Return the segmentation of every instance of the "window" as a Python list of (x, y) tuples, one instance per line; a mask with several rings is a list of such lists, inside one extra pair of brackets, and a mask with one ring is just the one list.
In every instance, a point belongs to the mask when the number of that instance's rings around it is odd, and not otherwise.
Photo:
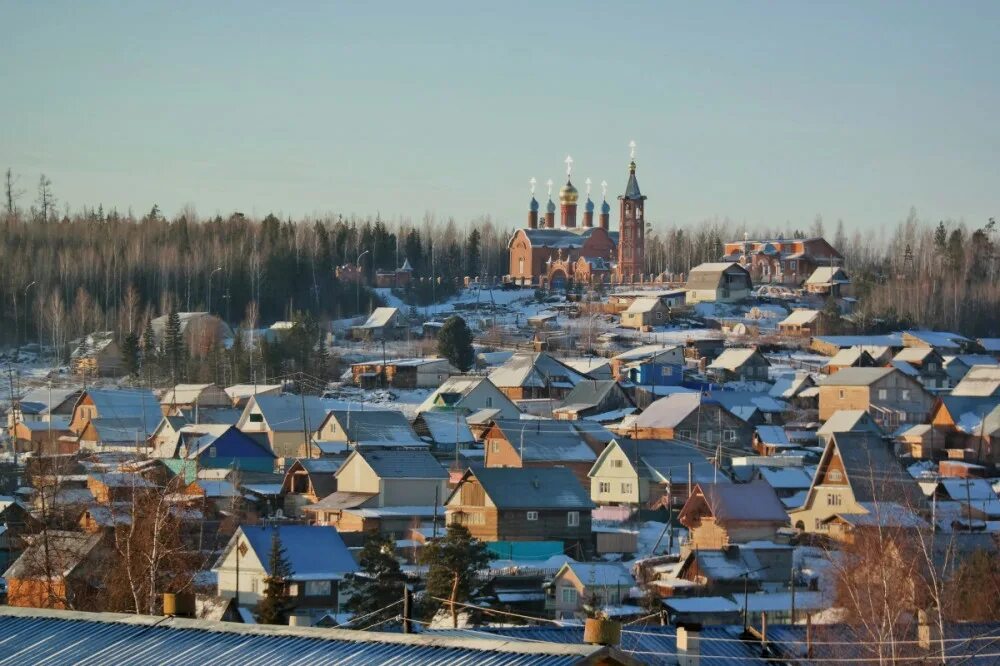
[(838, 470), (830, 470), (827, 475), (827, 478), (832, 482), (841, 482), (843, 478), (842, 473)]
[(726, 442), (735, 442), (737, 438), (737, 434), (735, 430), (731, 429), (723, 430), (723, 440)]
[(673, 373), (673, 367), (671, 366), (664, 366), (662, 369), (662, 376), (665, 377), (672, 377)]
[(786, 263), (788, 263), (788, 269), (793, 272), (797, 270), (797, 264), (796, 260), (790, 260)]
[(487, 407), (490, 408), (493, 406), (493, 398), (491, 397), (486, 397), (486, 398), (485, 402)]
[(657, 311), (656, 314), (656, 319), (658, 320), (662, 320), (663, 316), (663, 313), (659, 311)]
[(677, 435), (679, 439), (686, 440), (691, 440), (691, 430), (680, 430)]
[(494, 441), (492, 443), (492, 452), (495, 453), (499, 453), (500, 448), (499, 443), (500, 442)]
[(251, 413), (249, 417), (249, 421), (253, 423), (262, 423), (264, 420), (262, 414), (258, 413)]
[(631, 483), (621, 483), (621, 493), (626, 494), (631, 493), (632, 491)]
[(844, 389), (840, 389), (839, 392), (839, 399), (843, 400), (846, 396), (846, 392)]
[(524, 258), (519, 258), (518, 263), (519, 268), (518, 271), (519, 275), (524, 275)]
[(610, 493), (610, 482), (599, 482), (599, 493), (605, 494), (606, 493)]
[(827, 506), (842, 506), (842, 497), (838, 494), (832, 493), (827, 494)]
[(622, 468), (623, 466), (623, 461), (619, 459), (615, 459), (611, 461), (611, 467), (614, 468)]
[(908, 401), (910, 398), (910, 390), (908, 389), (905, 389), (901, 390), (901, 399), (904, 401)]
[(530, 511), (526, 512), (526, 519), (529, 521), (537, 521), (539, 516), (538, 512), (536, 511)]
[(580, 522), (580, 515), (578, 511), (571, 511), (567, 513), (567, 526), (571, 527), (575, 527), (579, 526)]
[(209, 447), (209, 457), (211, 458), (215, 458), (217, 454), (216, 446), (212, 445), (214, 446)]
[(886, 389), (879, 389), (878, 392), (878, 399), (881, 400), (887, 400), (888, 396), (888, 390)]
[(561, 597), (562, 603), (567, 604), (577, 604), (578, 594), (576, 589), (571, 587), (564, 587), (561, 591)]
[(331, 581), (305, 581), (305, 596), (309, 597), (322, 596), (329, 596), (332, 591)]

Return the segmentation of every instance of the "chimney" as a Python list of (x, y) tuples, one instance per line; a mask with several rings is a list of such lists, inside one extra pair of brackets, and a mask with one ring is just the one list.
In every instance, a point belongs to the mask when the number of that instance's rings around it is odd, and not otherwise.
[(700, 662), (700, 638), (701, 624), (686, 623), (677, 625), (676, 636), (677, 657), (679, 666), (699, 666)]
[(537, 210), (530, 210), (528, 216), (528, 227), (531, 229), (538, 229), (538, 214)]

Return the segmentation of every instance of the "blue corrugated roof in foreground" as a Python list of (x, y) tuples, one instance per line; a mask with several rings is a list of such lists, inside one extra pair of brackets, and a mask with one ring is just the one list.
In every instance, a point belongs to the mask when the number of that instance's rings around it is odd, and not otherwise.
[(252, 626), (193, 620), (9, 608), (0, 609), (0, 665), (26, 664), (118, 666), (175, 664), (252, 665), (395, 664), (416, 664), (458, 666), (469, 663), (478, 666), (505, 665), (559, 666), (583, 663), (588, 657), (599, 656), (603, 648), (580, 644), (575, 646), (517, 641), (444, 637), (391, 635), (331, 629)]

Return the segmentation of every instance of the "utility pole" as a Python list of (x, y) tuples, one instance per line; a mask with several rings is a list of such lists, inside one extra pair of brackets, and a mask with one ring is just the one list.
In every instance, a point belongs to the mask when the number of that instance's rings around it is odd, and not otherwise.
[(412, 611), (412, 593), (408, 584), (404, 584), (403, 593), (402, 629), (403, 634), (408, 634), (412, 633), (411, 619)]

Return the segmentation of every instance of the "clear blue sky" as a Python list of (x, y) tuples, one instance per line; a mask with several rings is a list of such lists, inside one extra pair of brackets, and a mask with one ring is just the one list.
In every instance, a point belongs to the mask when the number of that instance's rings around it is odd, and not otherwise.
[(625, 186), (628, 140), (638, 141), (639, 177), (651, 222), (689, 224), (717, 216), (756, 224), (808, 226), (817, 213), (831, 226), (840, 217), (850, 229), (896, 224), (913, 205), (924, 219), (956, 218), (977, 226), (1000, 211), (1000, 2), (603, 2), (428, 2), (5, 2), (0, 7), (0, 168), (13, 167), (31, 203), (39, 171), (50, 175), (60, 203), (148, 210), (155, 201), (170, 216), (189, 203), (202, 215), (229, 212), (303, 214), (333, 212), (421, 217), (427, 210), (463, 221), (483, 213), (508, 224), (523, 222), (530, 178), (561, 180), (565, 154), (575, 157), (575, 181), (607, 179), (614, 196)]

